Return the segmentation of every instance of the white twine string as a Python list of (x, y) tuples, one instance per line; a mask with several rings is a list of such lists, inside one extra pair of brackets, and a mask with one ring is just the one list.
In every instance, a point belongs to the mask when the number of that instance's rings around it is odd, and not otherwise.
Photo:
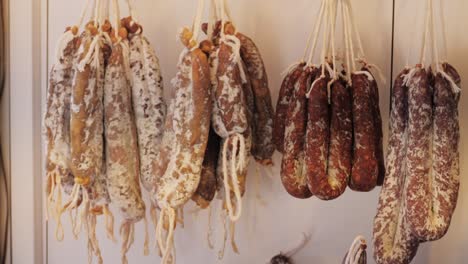
[(427, 4), (426, 17), (425, 24), (424, 29), (425, 27), (422, 46), (420, 58), (420, 63), (424, 69), (424, 67), (426, 58), (425, 59), (427, 47), (427, 40), (429, 33), (429, 29), (430, 13), (430, 7), (428, 2)]
[(117, 43), (121, 41), (121, 38), (119, 34), (120, 26), (120, 9), (119, 5), (118, 0), (113, 0), (114, 21), (114, 30), (116, 35), (115, 36), (117, 39)]
[(93, 23), (96, 28), (99, 26), (99, 22), (98, 20), (100, 16), (101, 0), (96, 0), (95, 6)]
[(214, 29), (216, 25), (217, 20), (216, 1), (214, 0), (210, 0), (211, 3), (209, 11), (209, 20), (207, 26), (207, 35), (209, 40), (211, 40), (213, 39)]
[[(77, 26), (79, 27), (77, 28), (81, 28), (83, 24), (85, 16), (88, 11), (90, 4), (90, 0), (86, 0), (85, 6), (80, 16), (79, 22)], [(97, 0), (93, 0), (94, 6), (96, 1)]]
[(443, 41), (442, 56), (442, 62), (447, 62), (448, 58), (448, 44), (447, 33), (445, 17), (444, 2), (441, 0), (439, 0), (440, 5), (439, 6), (441, 24)]
[(351, 86), (351, 70), (350, 45), (349, 40), (348, 33), (346, 29), (347, 27), (346, 23), (347, 23), (346, 19), (345, 10), (345, 5), (343, 1), (343, 0), (341, 2), (341, 9), (343, 26), (343, 30), (345, 46), (346, 68), (346, 73), (348, 82)]
[[(223, 147), (223, 158), (222, 162), (223, 166), (223, 174), (224, 178), (223, 181), (224, 185), (225, 193), (226, 204), (230, 220), (233, 222), (239, 221), (242, 211), (242, 198), (240, 190), (239, 181), (237, 173), (239, 168), (243, 168), (244, 164), (245, 150), (245, 140), (243, 136), (239, 134), (235, 134), (228, 139), (225, 143)], [(227, 150), (228, 152), (229, 141), (232, 147), (230, 165), (230, 174), (228, 171)], [(236, 201), (232, 201), (231, 194), (231, 185), (229, 184), (229, 180), (231, 182), (235, 197)], [(234, 202), (237, 207), (235, 211), (233, 207)], [(236, 153), (239, 151), (239, 156), (237, 157)]]
[(355, 61), (356, 61), (354, 51), (354, 43), (353, 34), (351, 28), (351, 24), (352, 22), (350, 20), (349, 8), (345, 3), (344, 5), (344, 15), (346, 22), (346, 26), (345, 30), (349, 39), (349, 45), (351, 57), (351, 67), (353, 72), (357, 71), (356, 70), (356, 68)]
[(319, 29), (319, 23), (321, 23), (321, 16), (323, 15), (324, 5), (324, 0), (322, 0), (321, 3), (321, 5), (315, 20), (314, 25), (314, 29), (310, 34), (308, 38), (306, 48), (304, 51), (303, 57), (302, 58), (302, 62), (305, 62), (307, 56), (307, 52), (308, 52), (312, 43), (313, 38), (315, 44), (317, 40), (317, 32)]
[(337, 72), (336, 60), (335, 41), (335, 27), (336, 17), (335, 12), (336, 14), (336, 2), (333, 0), (330, 3), (330, 8), (329, 12), (330, 14), (329, 21), (331, 29), (330, 35), (331, 35), (332, 56), (333, 72), (333, 76), (332, 74), (334, 80), (338, 79)]
[(198, 0), (198, 5), (196, 14), (194, 18), (192, 29), (193, 34), (192, 39), (194, 41), (198, 41), (199, 31), (200, 33), (201, 21), (203, 16), (204, 6), (204, 0)]
[(357, 25), (355, 20), (354, 13), (352, 7), (351, 1), (350, 0), (346, 0), (347, 2), (348, 11), (348, 15), (349, 15), (354, 33), (358, 43), (358, 46), (360, 53), (358, 57), (363, 60), (366, 61), (366, 58), (362, 43), (361, 37), (359, 33)]
[(109, 209), (109, 207), (107, 204), (103, 207), (103, 211), (105, 218), (106, 234), (108, 239), (114, 242), (116, 241), (115, 237), (114, 236), (114, 217), (112, 213)]
[(229, 6), (227, 3), (227, 0), (223, 0), (223, 4), (224, 8), (223, 11), (225, 14), (227, 18), (230, 22), (234, 24), (232, 18)]
[(133, 21), (136, 22), (138, 22), (137, 15), (133, 7), (132, 1), (130, 0), (126, 0), (129, 11), (130, 16), (131, 16)]
[(318, 18), (317, 19), (313, 33), (314, 37), (312, 44), (312, 47), (309, 54), (309, 57), (307, 65), (308, 66), (312, 65), (313, 60), (317, 43), (318, 41), (320, 29), (321, 29), (323, 21), (323, 17), (325, 12), (325, 6), (326, 0), (322, 0), (322, 3)]
[(346, 256), (344, 264), (357, 264), (359, 263), (360, 255), (362, 254), (363, 250), (362, 251), (362, 246), (367, 244), (366, 243), (365, 238), (362, 236), (357, 236), (351, 245)]
[(456, 84), (452, 77), (447, 74), (444, 70), (440, 70), (439, 73), (441, 73), (444, 78), (451, 84), (452, 90), (455, 93), (459, 93), (461, 92), (461, 88)]
[(432, 30), (432, 35), (433, 55), (433, 59), (435, 59), (436, 69), (437, 72), (440, 72), (440, 62), (439, 57), (438, 42), (437, 42), (435, 26), (434, 21), (434, 15), (433, 0), (429, 0), (430, 12), (430, 23)]
[(218, 0), (219, 2), (218, 7), (221, 20), (221, 30), (220, 34), (222, 38), (225, 36), (225, 31), (226, 16), (225, 9), (225, 2), (222, 0)]
[(325, 68), (326, 60), (327, 48), (328, 38), (327, 40), (328, 32), (328, 23), (327, 23), (329, 15), (329, 0), (325, 0), (325, 21), (323, 33), (322, 48), (321, 56), (322, 66), (322, 73), (321, 77), (325, 77)]
[[(58, 41), (58, 43), (55, 52), (56, 64), (59, 65), (62, 58), (64, 58), (64, 51), (71, 41), (73, 41), (76, 36), (72, 31), (71, 27), (70, 30), (68, 30), (62, 35)], [(88, 12), (94, 10), (96, 4), (96, 0), (93, 0), (93, 8), (89, 11), (90, 5), (90, 0), (86, 0), (85, 6), (84, 7), (81, 13), (77, 27), (79, 29), (82, 27), (84, 20), (85, 17)]]

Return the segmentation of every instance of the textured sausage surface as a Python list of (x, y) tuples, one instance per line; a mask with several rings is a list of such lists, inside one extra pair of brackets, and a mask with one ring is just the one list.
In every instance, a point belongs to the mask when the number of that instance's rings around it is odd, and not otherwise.
[(141, 193), (139, 181), (139, 157), (136, 130), (131, 98), (131, 89), (128, 82), (123, 60), (122, 45), (114, 45), (112, 53), (106, 73), (106, 78), (104, 98), (105, 112), (106, 163), (108, 180), (108, 191), (113, 204), (119, 209), (126, 222), (133, 223), (142, 219), (145, 215), (145, 205)]
[(152, 165), (157, 156), (158, 149), (161, 142), (164, 126), (164, 120), (166, 112), (166, 107), (163, 96), (163, 86), (160, 68), (158, 59), (153, 49), (146, 38), (138, 34), (133, 36), (130, 42), (130, 60), (132, 87), (132, 99), (138, 135), (138, 142), (140, 161), (140, 179), (143, 186), (147, 191), (151, 191), (156, 182), (155, 174), (153, 174)]
[(390, 121), (390, 127), (389, 140), (387, 154), (387, 168), (384, 184), (380, 193), (377, 211), (374, 221), (373, 235), (374, 247), (374, 258), (378, 264), (406, 264), (411, 262), (415, 255), (419, 245), (419, 241), (412, 233), (407, 222), (406, 215), (406, 206), (404, 196), (405, 189), (407, 188), (407, 170), (406, 155), (408, 147), (407, 141), (408, 129), (408, 88), (404, 83), (404, 79), (410, 70), (405, 69), (396, 79), (392, 92), (392, 107)]
[(344, 81), (340, 80), (334, 81), (330, 90), (331, 105), (328, 101), (327, 86), (329, 79), (324, 78), (315, 83), (311, 90), (308, 108), (309, 114), (308, 118), (306, 142), (306, 158), (308, 182), (309, 188), (314, 195), (323, 200), (330, 200), (339, 197), (346, 189), (351, 170), (352, 132), (352, 115), (351, 94)]
[(210, 71), (207, 56), (198, 48), (191, 51), (185, 50), (178, 67), (178, 72), (173, 81), (175, 93), (172, 104), (173, 109), (171, 125), (170, 129), (164, 133), (173, 133), (174, 144), (169, 154), (170, 158), (164, 175), (158, 180), (157, 202), (163, 208), (178, 208), (186, 203), (194, 194), (199, 184), (203, 161), (207, 144), (210, 127), (210, 120), (212, 105), (210, 83)]
[(354, 135), (353, 160), (351, 178), (349, 185), (352, 190), (366, 192), (371, 190), (377, 185), (378, 171), (378, 164), (376, 156), (375, 139), (376, 134), (374, 122), (374, 107), (372, 103), (373, 92), (372, 81), (373, 79), (371, 75), (363, 73), (352, 73), (353, 117)]
[(285, 77), (283, 81), (281, 86), (277, 103), (276, 108), (276, 112), (274, 121), (273, 138), (273, 142), (276, 148), (279, 152), (284, 153), (284, 144), (285, 128), (288, 121), (287, 118), (287, 110), (290, 103), (292, 103), (291, 100), (294, 90), (295, 84), (302, 73), (305, 65), (305, 63), (299, 63), (290, 70)]
[[(372, 98), (371, 96), (372, 102), (374, 119), (375, 133), (375, 148), (376, 154), (375, 154), (378, 164), (378, 170), (379, 170), (378, 174), (377, 185), (382, 186), (384, 181), (385, 175), (385, 163), (383, 145), (383, 129), (381, 113), (380, 108), (380, 101), (379, 90), (377, 82), (374, 76), (371, 85), (372, 85)], [(368, 72), (371, 74), (370, 70), (367, 68), (363, 68), (363, 70)]]
[[(63, 52), (63, 55), (57, 63), (51, 69), (49, 80), (49, 87), (47, 93), (47, 101), (46, 110), (44, 118), (44, 135), (46, 150), (46, 169), (48, 175), (57, 175), (61, 180), (62, 187), (67, 194), (71, 193), (74, 183), (74, 177), (71, 172), (70, 163), (71, 158), (70, 147), (70, 102), (75, 71), (73, 65), (76, 58), (76, 53), (80, 44), (80, 38), (76, 37), (68, 43)], [(52, 182), (49, 182), (47, 188), (47, 194), (50, 194)]]
[(217, 177), (216, 172), (218, 164), (218, 157), (220, 153), (221, 139), (211, 128), (209, 136), (208, 143), (203, 162), (201, 175), (200, 182), (196, 191), (192, 199), (194, 201), (202, 208), (207, 208), (212, 200), (213, 200), (216, 193), (217, 187)]
[(318, 72), (316, 68), (309, 67), (303, 71), (303, 72), (294, 86), (294, 92), (291, 98), (291, 103), (288, 108), (287, 117), (288, 123), (285, 128), (284, 152), (282, 160), (281, 171), (281, 177), (282, 183), (288, 193), (294, 197), (302, 199), (311, 197), (312, 195), (307, 185), (307, 177), (305, 171), (305, 165), (304, 161), (305, 157), (304, 148), (306, 132), (307, 118), (307, 102), (306, 93)]
[(249, 127), (245, 97), (243, 94), (242, 80), (238, 60), (241, 58), (236, 58), (235, 51), (235, 44), (228, 40), (221, 42), (215, 53), (210, 57), (211, 61), (211, 75), (212, 79), (214, 103), (213, 110), (213, 125), (216, 132), (221, 137), (226, 138), (230, 135), (237, 133), (242, 134)]
[(252, 84), (253, 91), (255, 102), (255, 109), (253, 119), (252, 137), (253, 137), (252, 153), (255, 159), (264, 164), (271, 164), (274, 151), (274, 147), (272, 139), (273, 129), (273, 123), (274, 111), (268, 82), (268, 78), (263, 60), (259, 50), (251, 38), (248, 37), (241, 33), (237, 33), (236, 36), (240, 41), (241, 45), (240, 51), (242, 59), (246, 66), (247, 71), (246, 72)]
[[(70, 125), (71, 166), (75, 181), (76, 182), (86, 187), (90, 185), (102, 171), (103, 162), (103, 103), (102, 103), (104, 83), (103, 73), (104, 69), (104, 60), (101, 52), (98, 52), (97, 64), (93, 61), (82, 69), (77, 69), (73, 83), (71, 104)], [(83, 59), (90, 52), (95, 52), (90, 50), (90, 46), (93, 38), (85, 38), (80, 48), (80, 59)]]
[[(419, 75), (415, 75), (410, 92), (410, 131), (409, 138), (410, 146), (414, 148), (409, 152), (409, 187), (407, 191), (408, 207), (408, 220), (414, 234), (422, 241), (431, 241), (440, 239), (445, 235), (449, 228), (452, 216), (457, 203), (460, 181), (457, 167), (459, 156), (458, 152), (459, 138), (458, 103), (458, 93), (454, 91), (448, 80), (440, 73), (435, 74), (433, 83), (429, 83), (423, 69)], [(454, 80), (459, 80), (458, 74), (450, 77)]]

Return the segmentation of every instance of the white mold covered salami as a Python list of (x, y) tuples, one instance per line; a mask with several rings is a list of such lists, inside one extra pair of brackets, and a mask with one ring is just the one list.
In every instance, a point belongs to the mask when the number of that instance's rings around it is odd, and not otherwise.
[(164, 128), (164, 120), (166, 113), (166, 106), (163, 96), (163, 85), (159, 62), (155, 52), (146, 38), (141, 35), (141, 29), (138, 33), (130, 36), (130, 59), (132, 87), (132, 99), (138, 137), (138, 142), (140, 161), (140, 180), (144, 188), (149, 192), (154, 191), (151, 189), (155, 186), (156, 178), (153, 169), (153, 162), (157, 159), (159, 146), (161, 142)]
[[(102, 102), (104, 85), (104, 61), (103, 54), (100, 50), (100, 42), (98, 37), (94, 36), (90, 36), (83, 39), (80, 49), (80, 65), (77, 70), (73, 83), (71, 109), (70, 124), (71, 156), (71, 166), (73, 174), (75, 178), (75, 186), (80, 185), (87, 187), (91, 185), (96, 177), (102, 173), (103, 159), (103, 106)], [(85, 60), (91, 60), (89, 63)]]
[(181, 58), (179, 65), (179, 71), (173, 82), (175, 89), (175, 96), (173, 100), (172, 129), (167, 133), (174, 133), (175, 144), (170, 153), (170, 159), (163, 177), (160, 180), (158, 184), (158, 202), (161, 207), (168, 207), (177, 208), (185, 204), (193, 195), (197, 188), (199, 183), (203, 159), (207, 144), (210, 126), (211, 106), (209, 70), (208, 61), (205, 54), (199, 49), (194, 49), (193, 51), (185, 50)]
[(126, 222), (136, 223), (145, 216), (145, 205), (142, 199), (139, 181), (139, 167), (138, 150), (136, 130), (131, 99), (131, 90), (127, 79), (126, 70), (123, 63), (123, 48), (124, 42), (114, 46), (106, 73), (105, 96), (104, 95), (105, 113), (106, 161), (109, 193), (113, 204), (119, 208)]
[(66, 194), (70, 194), (74, 184), (74, 178), (70, 166), (71, 159), (70, 146), (70, 112), (72, 87), (75, 70), (73, 66), (76, 59), (78, 49), (80, 45), (81, 38), (72, 34), (71, 29), (64, 33), (70, 36), (70, 41), (62, 40), (65, 47), (58, 49), (62, 49), (56, 62), (52, 67), (49, 79), (50, 83), (47, 93), (47, 101), (46, 110), (44, 118), (44, 137), (46, 149), (46, 153), (47, 187), (46, 194), (50, 199), (49, 203), (56, 198), (52, 197), (56, 188), (61, 189), (57, 186), (60, 184)]

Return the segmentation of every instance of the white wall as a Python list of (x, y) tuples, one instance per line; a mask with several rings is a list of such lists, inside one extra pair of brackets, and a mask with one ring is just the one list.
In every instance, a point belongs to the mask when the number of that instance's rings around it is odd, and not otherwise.
[[(362, 234), (368, 238), (370, 245), (373, 218), (375, 214), (379, 190), (364, 194), (348, 191), (336, 201), (324, 202), (313, 198), (305, 201), (296, 200), (287, 195), (280, 183), (279, 170), (280, 159), (278, 155), (274, 157), (277, 165), (273, 170), (272, 178), (263, 175), (260, 192), (268, 204), (263, 208), (254, 199), (255, 173), (252, 167), (249, 180), (249, 188), (245, 201), (246, 209), (238, 227), (237, 240), (242, 255), (234, 255), (228, 247), (223, 263), (263, 263), (281, 250), (288, 247), (299, 239), (302, 231), (312, 232), (312, 240), (305, 249), (296, 256), (296, 263), (340, 263), (341, 258), (356, 235)], [(263, 53), (270, 79), (270, 83), (275, 102), (281, 81), (280, 73), (302, 55), (308, 35), (320, 1), (299, 0), (291, 1), (269, 0), (230, 0), (233, 16), (239, 30), (253, 37)], [(197, 1), (175, 0), (146, 1), (140, 0), (137, 4), (137, 12), (147, 35), (158, 52), (161, 61), (167, 92), (171, 89), (169, 81), (175, 74), (177, 58), (182, 47), (176, 40), (176, 33), (181, 26), (191, 25)], [(354, 0), (359, 26), (369, 60), (380, 66), (390, 80), (392, 0)], [(468, 200), (467, 186), (463, 183), (459, 206), (449, 233), (443, 240), (422, 246), (414, 263), (462, 263), (462, 259), (468, 257), (468, 231), (463, 225), (468, 219), (466, 208)], [(188, 213), (195, 207), (190, 203), (186, 209), (186, 228), (177, 230), (176, 241), (178, 263), (217, 263), (217, 251), (208, 249), (206, 242), (207, 212), (202, 212), (197, 218)], [(447, 2), (447, 24), (450, 46), (449, 58), (463, 76), (468, 76), (468, 64), (466, 50), (468, 43), (468, 35), (461, 33), (466, 30), (468, 23), (463, 16), (468, 7), (468, 2), (461, 0), (452, 0)], [(48, 20), (48, 49), (50, 62), (54, 53), (55, 43), (66, 26), (76, 23), (81, 9), (81, 1), (49, 0)], [(413, 1), (410, 5), (398, 0), (396, 9), (397, 17), (395, 47), (395, 74), (404, 66), (408, 45), (414, 44), (412, 16), (420, 7), (423, 0)], [(48, 227), (48, 263), (86, 263), (86, 243), (82, 240), (74, 242), (70, 233), (66, 233), (66, 241), (60, 244), (53, 239), (53, 224)], [(158, 263), (159, 259), (154, 252), (150, 257), (142, 257), (143, 227), (139, 224), (136, 243), (129, 255), (129, 263)], [(99, 235), (106, 263), (119, 263), (119, 246), (106, 241), (101, 231)], [(389, 81), (385, 85), (380, 83), (382, 114), (384, 118), (384, 128), (388, 127)], [(461, 145), (462, 157), (462, 172), (464, 181), (468, 161), (466, 141), (463, 136)], [(465, 131), (468, 102), (464, 95), (461, 104), (462, 131)], [(214, 218), (217, 241), (216, 248), (220, 248), (219, 216)]]

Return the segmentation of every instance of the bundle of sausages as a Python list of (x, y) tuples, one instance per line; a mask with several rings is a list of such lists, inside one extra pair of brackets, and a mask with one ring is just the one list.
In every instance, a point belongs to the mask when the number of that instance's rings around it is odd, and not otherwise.
[[(158, 60), (148, 41), (142, 34), (142, 28), (136, 21), (130, 6), (132, 16), (120, 20), (120, 11), (117, 1), (113, 1), (115, 23), (109, 23), (110, 0), (95, 0), (91, 8), (89, 0), (78, 25), (68, 28), (59, 42), (56, 62), (51, 70), (44, 126), (44, 131), (46, 146), (46, 155), (48, 211), (58, 223), (56, 238), (62, 240), (61, 214), (66, 211), (77, 211), (72, 223), (74, 236), (78, 236), (83, 223), (86, 227), (90, 262), (93, 254), (97, 256), (99, 263), (103, 263), (95, 232), (97, 216), (105, 214), (108, 237), (113, 240), (113, 216), (109, 209), (110, 202), (120, 211), (123, 221), (121, 226), (122, 246), (122, 262), (126, 263), (126, 253), (133, 242), (134, 224), (145, 218), (146, 205), (142, 198), (140, 182), (150, 194), (154, 194), (153, 184), (156, 180), (152, 164), (161, 140), (165, 108), (161, 75)], [(82, 33), (78, 34), (83, 20), (88, 12), (92, 14), (89, 22)], [(62, 206), (62, 191), (69, 195), (69, 201)]]
[[(337, 199), (348, 187), (356, 191), (367, 192), (382, 182), (385, 170), (382, 149), (382, 123), (380, 114), (377, 83), (370, 71), (373, 66), (367, 63), (352, 12), (350, 0), (323, 0), (313, 33), (310, 38), (306, 52), (310, 49), (309, 61), (305, 63), (305, 57), (288, 70), (281, 87), (277, 107), (273, 137), (276, 149), (283, 154), (281, 170), (281, 178), (286, 191), (294, 197), (304, 199), (314, 195), (323, 200)], [(338, 13), (342, 15), (346, 55), (342, 58), (343, 70), (338, 70), (339, 59), (335, 51), (335, 26)], [(319, 65), (312, 64), (319, 33), (322, 26), (323, 38), (322, 51)], [(360, 56), (356, 59), (354, 53), (354, 44), (353, 33), (358, 42)], [(362, 70), (356, 70), (355, 60), (363, 64)]]
[[(442, 238), (448, 230), (457, 202), (460, 181), (459, 174), (459, 142), (460, 138), (458, 112), (461, 79), (456, 70), (447, 62), (439, 60), (437, 37), (435, 33), (433, 0), (428, 0), (426, 25), (420, 62), (414, 68), (407, 67), (397, 76), (392, 92), (392, 108), (390, 122), (390, 136), (387, 154), (387, 176), (380, 195), (378, 210), (374, 222), (374, 244), (375, 258), (378, 264), (393, 263), (410, 263), (414, 257), (421, 242), (432, 241)], [(425, 54), (430, 28), (432, 28), (433, 65), (425, 69)]]
[[(185, 48), (180, 57), (177, 76), (173, 81), (174, 91), (172, 102), (169, 108), (161, 148), (155, 163), (156, 174), (158, 179), (156, 183), (157, 203), (161, 210), (157, 231), (157, 241), (163, 257), (163, 263), (174, 263), (173, 242), (173, 234), (180, 210), (191, 198), (202, 209), (209, 208), (217, 192), (222, 200), (223, 216), (229, 215), (233, 249), (237, 252), (234, 237), (234, 223), (240, 218), (242, 210), (242, 198), (246, 189), (246, 176), (251, 155), (262, 165), (272, 165), (273, 146), (272, 141), (273, 110), (266, 72), (260, 52), (251, 39), (236, 31), (231, 19), (224, 0), (212, 0), (210, 23), (201, 24), (205, 3), (200, 0), (192, 28), (183, 28), (179, 36)], [(207, 34), (207, 38), (199, 43), (198, 38), (201, 29)]]

